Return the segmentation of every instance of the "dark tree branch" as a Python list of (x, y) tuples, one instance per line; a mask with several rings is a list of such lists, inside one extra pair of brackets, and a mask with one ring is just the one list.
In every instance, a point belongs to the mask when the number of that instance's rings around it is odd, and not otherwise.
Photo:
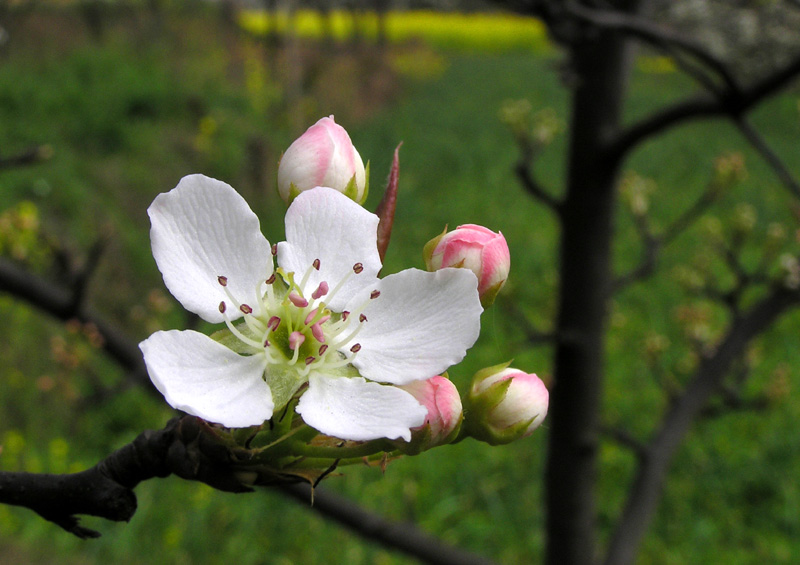
[(31, 148), (19, 154), (7, 157), (0, 157), (0, 170), (26, 166), (34, 164), (49, 159), (52, 155), (52, 150), (48, 144)]
[(615, 31), (625, 33), (644, 41), (657, 48), (672, 51), (676, 50), (685, 52), (705, 65), (717, 74), (729, 92), (739, 92), (738, 83), (724, 62), (715, 57), (705, 49), (690, 39), (675, 31), (633, 14), (615, 11), (606, 8), (600, 9), (591, 8), (579, 2), (566, 2), (568, 13), (591, 25), (609, 31)]
[(607, 436), (619, 444), (629, 449), (641, 460), (645, 458), (647, 454), (647, 445), (637, 438), (627, 430), (620, 428), (604, 426), (601, 431)]
[(437, 565), (490, 565), (490, 561), (480, 556), (466, 552), (445, 544), (409, 523), (392, 522), (365, 510), (348, 499), (329, 492), (323, 492), (318, 489), (312, 490), (311, 485), (300, 483), (281, 486), (283, 492), (301, 502), (309, 504), (313, 497), (313, 510), (347, 527), (364, 538), (401, 551), (426, 563)]
[(537, 200), (556, 213), (560, 213), (562, 202), (548, 193), (539, 183), (534, 176), (531, 164), (533, 156), (531, 150), (525, 151), (523, 148), (523, 154), (514, 169), (519, 180), (527, 192)]
[(85, 324), (89, 323), (94, 325), (103, 339), (103, 349), (122, 367), (126, 370), (134, 381), (154, 391), (146, 372), (141, 353), (137, 345), (126, 336), (122, 330), (103, 320), (82, 303), (82, 290), (80, 285), (52, 283), (28, 271), (5, 259), (0, 258), (0, 291), (9, 293), (39, 309), (62, 321), (75, 319)]
[(734, 122), (740, 131), (754, 149), (759, 152), (764, 160), (774, 171), (782, 183), (796, 198), (800, 198), (800, 185), (780, 158), (769, 146), (760, 134), (743, 116), (739, 116)]
[(129, 521), (137, 510), (137, 501), (133, 489), (141, 482), (154, 478), (164, 478), (173, 474), (183, 479), (202, 482), (218, 490), (236, 493), (253, 492), (252, 487), (239, 481), (240, 472), (256, 473), (255, 485), (277, 486), (294, 499), (313, 506), (319, 513), (340, 523), (366, 539), (403, 552), (427, 563), (443, 565), (490, 565), (488, 560), (445, 544), (410, 524), (394, 523), (361, 508), (357, 504), (336, 495), (313, 489), (310, 484), (298, 484), (298, 477), (248, 466), (245, 458), (219, 440), (212, 426), (193, 416), (172, 419), (163, 430), (146, 430), (129, 444), (114, 452), (93, 467), (79, 473), (55, 475), (18, 472), (0, 472), (0, 503), (25, 507), (82, 539), (100, 537), (100, 532), (79, 525), (79, 515), (91, 515), (114, 521)]
[(609, 158), (619, 163), (627, 153), (648, 138), (686, 121), (703, 118), (726, 116), (738, 119), (767, 98), (784, 88), (800, 75), (800, 55), (784, 67), (752, 85), (737, 92), (728, 90), (724, 95), (715, 97), (701, 96), (685, 100), (654, 114), (623, 130), (609, 145)]
[(246, 492), (253, 490), (237, 481), (226, 450), (221, 450), (202, 431), (208, 425), (193, 416), (173, 420), (163, 430), (143, 432), (131, 443), (114, 452), (90, 469), (78, 473), (58, 475), (15, 472), (0, 472), (0, 503), (26, 507), (81, 538), (100, 537), (99, 532), (80, 526), (78, 515), (91, 515), (114, 521), (129, 521), (136, 511), (137, 503), (133, 488), (142, 481), (174, 474), (185, 479), (201, 481), (217, 489), (232, 492)]
[(665, 414), (659, 427), (648, 447), (646, 456), (642, 461), (622, 514), (618, 522), (606, 556), (606, 565), (616, 565), (632, 563), (639, 546), (657, 508), (670, 463), (691, 426), (699, 417), (713, 395), (719, 392), (725, 378), (735, 360), (739, 358), (750, 342), (764, 332), (777, 318), (800, 302), (800, 291), (779, 287), (773, 289), (768, 295), (741, 316), (733, 320), (727, 333), (713, 353), (702, 360), (689, 384)]

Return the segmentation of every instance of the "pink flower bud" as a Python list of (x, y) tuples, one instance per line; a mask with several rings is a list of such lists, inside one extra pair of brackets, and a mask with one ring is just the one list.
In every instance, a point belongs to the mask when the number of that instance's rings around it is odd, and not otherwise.
[(482, 226), (469, 224), (460, 226), (455, 230), (441, 235), (427, 243), (423, 252), (427, 269), (433, 271), (448, 267), (468, 268), (474, 272), (478, 279), (478, 291), (483, 307), (489, 307), (504, 284), (508, 276), (510, 267), (510, 255), (506, 240), (501, 233), (495, 233)]
[(463, 416), (462, 404), (458, 390), (450, 380), (443, 376), (435, 376), (429, 379), (417, 381), (399, 387), (408, 392), (427, 409), (428, 413), (424, 422), (421, 426), (412, 429), (412, 437), (411, 442), (396, 442), (397, 448), (409, 454), (419, 453), (424, 450), (451, 442), (457, 435)]
[(320, 186), (330, 187), (343, 193), (358, 203), (363, 203), (367, 194), (367, 176), (362, 159), (352, 143), (345, 129), (334, 122), (333, 115), (319, 120), (290, 145), (282, 157), (278, 169), (278, 190), (281, 197), (288, 205), (300, 192)]
[(475, 376), (469, 396), (469, 418), (466, 423), (470, 435), (493, 445), (507, 443), (529, 435), (541, 424), (547, 414), (549, 403), (549, 392), (540, 378), (534, 374), (527, 374), (516, 369), (510, 368), (506, 364), (488, 368), (478, 372)]

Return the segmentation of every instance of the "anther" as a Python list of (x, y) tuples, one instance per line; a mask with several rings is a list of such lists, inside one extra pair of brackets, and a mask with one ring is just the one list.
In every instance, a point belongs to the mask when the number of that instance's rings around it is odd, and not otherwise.
[(253, 310), (250, 306), (246, 304), (242, 304), (239, 308), (242, 313), (246, 314), (250, 314), (254, 311)]
[(341, 316), (342, 321), (346, 321), (350, 313), (349, 311), (342, 311)]
[(322, 356), (326, 352), (329, 347), (327, 344), (324, 344), (320, 346), (319, 351), (319, 355)]
[(305, 359), (305, 364), (308, 365), (309, 365), (315, 361), (316, 359), (314, 356), (310, 356)]
[(323, 296), (327, 294), (329, 290), (329, 286), (326, 281), (322, 281), (317, 288), (311, 295), (313, 299), (318, 299)]
[(360, 274), (364, 269), (363, 264), (359, 262), (360, 263), (356, 263), (353, 267), (353, 270), (356, 274)]
[(270, 340), (266, 340), (265, 339), (264, 344), (265, 349), (266, 347), (270, 347), (271, 345), (269, 341)]
[(297, 350), (302, 344), (305, 340), (305, 336), (297, 331), (295, 331), (290, 334), (289, 339), (289, 348), (292, 350)]
[(267, 325), (267, 327), (271, 329), (272, 331), (276, 331), (281, 323), (281, 319), (277, 316), (273, 316), (268, 320)]
[(226, 303), (223, 301), (221, 301), (219, 305), (219, 311), (224, 314), (226, 310)]
[(276, 276), (274, 272), (265, 282), (267, 283), (265, 284), (271, 285), (275, 282), (276, 278)]
[(308, 306), (308, 301), (301, 296), (297, 291), (293, 291), (289, 293), (288, 298), (296, 307), (301, 308)]
[(315, 269), (315, 270), (319, 271), (320, 267), (321, 264), (320, 259), (316, 258), (312, 263), (312, 265)]
[(350, 350), (352, 353), (356, 353), (361, 350), (361, 345), (357, 343), (350, 348)]
[(223, 276), (218, 276), (218, 283), (222, 286), (224, 287), (227, 286), (227, 277)]
[(367, 321), (367, 318), (363, 313), (359, 315), (359, 321), (362, 322), (362, 323)]
[(380, 296), (381, 292), (377, 290), (373, 290), (370, 295), (370, 299), (375, 299)]

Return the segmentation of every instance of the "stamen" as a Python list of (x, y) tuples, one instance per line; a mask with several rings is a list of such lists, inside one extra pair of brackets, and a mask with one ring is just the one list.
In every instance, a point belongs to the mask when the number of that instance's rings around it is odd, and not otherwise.
[(313, 356), (310, 356), (305, 359), (305, 363), (307, 366), (314, 362), (317, 359)]
[(224, 314), (226, 310), (226, 303), (223, 301), (221, 301), (219, 305), (219, 309), (220, 313)]
[(253, 310), (250, 306), (246, 304), (242, 304), (239, 308), (240, 311), (245, 314), (252, 314)]
[(218, 276), (218, 283), (222, 286), (224, 287), (227, 286), (227, 277), (223, 276), (219, 275), (221, 276)]
[(321, 264), (320, 259), (316, 258), (312, 263), (312, 265), (318, 272)]
[(290, 334), (289, 339), (289, 345), (290, 349), (296, 351), (302, 344), (306, 339), (304, 335), (297, 331), (295, 331)]
[(367, 321), (367, 318), (363, 313), (359, 315), (359, 321), (362, 322), (362, 323)]
[(267, 325), (267, 327), (273, 332), (277, 330), (281, 322), (281, 318), (277, 316), (273, 316), (268, 320)]
[(271, 346), (271, 345), (268, 339), (265, 339), (264, 343), (264, 347), (266, 348)]
[(323, 296), (324, 296), (328, 293), (329, 289), (328, 283), (326, 281), (322, 281), (317, 288), (312, 294), (312, 298), (316, 300)]
[(353, 271), (357, 274), (361, 274), (359, 273), (363, 272), (364, 268), (362, 263), (358, 262), (353, 267)]
[(326, 344), (323, 344), (319, 349), (319, 354), (320, 356), (324, 355), (327, 350), (330, 347)]
[(261, 349), (263, 347), (261, 343), (254, 340), (246, 336), (237, 328), (233, 324), (228, 316), (223, 313), (225, 323), (228, 328), (240, 341), (257, 349)]
[(341, 315), (341, 319), (342, 321), (346, 321), (350, 313), (349, 311), (342, 311)]
[(352, 353), (356, 353), (360, 351), (361, 350), (361, 346), (359, 343), (355, 343), (350, 349), (350, 350)]
[(370, 295), (370, 299), (375, 299), (380, 296), (381, 292), (377, 290), (373, 290)]
[(308, 306), (308, 301), (301, 296), (297, 291), (293, 291), (289, 293), (288, 298), (296, 307), (300, 308), (304, 308)]
[(312, 334), (315, 339), (319, 342), (323, 343), (325, 340), (325, 335), (320, 323), (316, 323), (311, 326)]
[(274, 273), (272, 273), (270, 277), (265, 281), (267, 283), (265, 284), (271, 285), (275, 282), (276, 278), (276, 274)]

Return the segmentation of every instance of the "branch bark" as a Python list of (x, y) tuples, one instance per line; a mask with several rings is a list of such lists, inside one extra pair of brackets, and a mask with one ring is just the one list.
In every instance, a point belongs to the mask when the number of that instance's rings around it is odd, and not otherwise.
[(606, 556), (605, 565), (621, 565), (633, 563), (640, 544), (652, 520), (658, 505), (671, 461), (692, 425), (700, 416), (711, 396), (720, 390), (723, 380), (728, 373), (732, 364), (741, 354), (749, 343), (769, 327), (781, 314), (800, 303), (800, 292), (780, 287), (775, 289), (743, 315), (733, 321), (729, 330), (714, 354), (702, 360), (691, 382), (666, 413), (641, 462), (622, 514), (618, 522)]

